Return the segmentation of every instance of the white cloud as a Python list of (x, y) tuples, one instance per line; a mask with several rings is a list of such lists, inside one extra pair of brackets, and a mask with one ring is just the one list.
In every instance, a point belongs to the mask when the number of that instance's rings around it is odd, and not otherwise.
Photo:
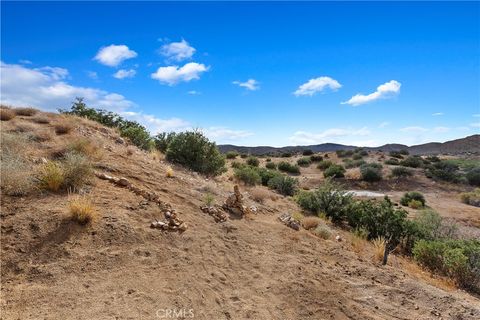
[(390, 81), (385, 83), (377, 87), (376, 91), (370, 94), (366, 95), (361, 94), (357, 94), (347, 101), (340, 103), (343, 104), (348, 104), (354, 106), (356, 106), (374, 101), (379, 99), (383, 99), (391, 97), (399, 93), (400, 91), (401, 83), (395, 80)]
[(188, 81), (199, 79), (202, 73), (208, 71), (209, 67), (208, 67), (203, 64), (196, 63), (194, 62), (190, 62), (181, 67), (175, 66), (159, 67), (157, 71), (151, 74), (151, 78), (158, 80), (162, 83), (172, 86), (180, 82), (190, 82)]
[(160, 49), (160, 53), (164, 56), (171, 61), (182, 61), (190, 58), (195, 54), (196, 49), (189, 45), (189, 43), (183, 39), (179, 42), (174, 42), (163, 45)]
[(137, 57), (137, 53), (135, 51), (131, 50), (125, 45), (109, 45), (111, 46), (102, 47), (98, 52), (94, 59), (100, 63), (108, 66), (115, 67), (122, 63), (125, 60)]
[(385, 122), (387, 121), (380, 123), (378, 127), (380, 128), (384, 128), (388, 126), (389, 124), (390, 126), (390, 122)]
[(44, 110), (55, 110), (59, 108), (65, 108), (69, 107), (76, 97), (84, 97), (86, 103), (97, 108), (104, 108), (112, 110), (123, 110), (135, 104), (119, 94), (112, 93), (99, 89), (87, 87), (80, 87), (69, 84), (65, 80), (68, 75), (68, 69), (47, 67), (33, 69), (21, 65), (11, 64), (0, 62), (1, 70), (0, 84), (1, 98), (1, 103), (17, 106), (28, 106), (37, 107)]
[(328, 88), (334, 91), (341, 88), (341, 84), (336, 80), (326, 76), (322, 76), (314, 79), (311, 79), (307, 82), (301, 85), (294, 93), (295, 96), (312, 96), (317, 93), (323, 91)]
[(136, 75), (136, 71), (133, 69), (125, 70), (127, 69), (121, 69), (114, 73), (113, 76), (114, 77), (118, 79), (131, 78), (135, 76)]
[(417, 132), (415, 133), (425, 132), (429, 130), (423, 127), (417, 126), (408, 126), (410, 127), (405, 127), (400, 129), (400, 131), (405, 132)]
[(441, 116), (445, 114), (442, 112), (436, 112), (438, 113), (433, 113), (432, 116)]
[(216, 141), (221, 140), (225, 141), (226, 140), (234, 140), (251, 136), (253, 135), (253, 133), (248, 131), (238, 130), (233, 130), (223, 127), (210, 127), (206, 129), (204, 129), (204, 131), (205, 135), (211, 139)]
[(449, 129), (451, 128), (445, 127), (440, 126), (438, 127), (433, 128), (433, 132), (438, 133), (445, 133), (451, 130)]
[(237, 81), (233, 81), (232, 83), (245, 88), (248, 90), (253, 91), (257, 90), (260, 88), (259, 83), (257, 80), (253, 79), (248, 79), (247, 81), (243, 82)]
[(319, 133), (313, 133), (302, 131), (297, 131), (288, 139), (296, 144), (316, 144), (330, 142), (336, 142), (340, 143), (339, 138), (353, 137), (360, 136), (367, 136), (371, 134), (367, 127), (364, 127), (360, 129), (353, 129), (331, 128)]
[(32, 64), (32, 61), (25, 59), (20, 59), (19, 62), (21, 64)]
[(470, 126), (476, 128), (480, 128), (480, 122), (474, 122), (476, 123), (471, 123)]
[(187, 94), (192, 95), (199, 95), (202, 93), (200, 92), (195, 90), (191, 90), (187, 92)]

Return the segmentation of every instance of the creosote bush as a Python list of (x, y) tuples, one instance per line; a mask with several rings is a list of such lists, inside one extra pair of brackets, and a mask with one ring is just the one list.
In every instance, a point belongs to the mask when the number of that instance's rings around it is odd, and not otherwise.
[(234, 170), (234, 177), (243, 182), (247, 185), (249, 185), (253, 186), (261, 183), (262, 181), (261, 177), (256, 168), (249, 166), (243, 166)]
[(273, 162), (267, 162), (265, 165), (266, 168), (269, 169), (273, 170), (277, 169), (277, 165)]
[(455, 163), (451, 161), (445, 160), (441, 160), (441, 161), (433, 163), (427, 167), (425, 173), (427, 177), (436, 179), (441, 180), (457, 183), (461, 181), (461, 175), (459, 171), (459, 166)]
[(417, 156), (409, 156), (409, 157), (405, 159), (400, 162), (400, 165), (407, 167), (418, 168), (422, 167), (424, 163), (421, 157)]
[(413, 174), (411, 170), (405, 167), (403, 167), (399, 166), (401, 167), (396, 167), (392, 168), (391, 173), (392, 176), (395, 177), (402, 178), (410, 176), (414, 175)]
[(323, 174), (325, 178), (330, 178), (328, 177), (337, 178), (343, 178), (346, 171), (344, 167), (342, 165), (332, 164), (325, 170)]
[(239, 155), (238, 152), (234, 151), (228, 151), (225, 156), (226, 156), (226, 159), (234, 159)]
[(384, 163), (388, 165), (399, 165), (400, 163), (398, 159), (396, 158), (391, 158), (384, 161)]
[(294, 195), (297, 189), (298, 181), (297, 179), (290, 177), (286, 175), (276, 175), (268, 181), (268, 187), (275, 190), (281, 194), (283, 195), (290, 196)]
[(365, 181), (370, 182), (380, 181), (382, 178), (382, 168), (380, 164), (374, 163), (367, 163), (369, 164), (364, 164), (360, 166), (361, 179)]
[(303, 156), (308, 156), (313, 155), (314, 152), (313, 151), (309, 149), (305, 149), (302, 153)]
[(297, 160), (297, 164), (300, 166), (307, 167), (311, 164), (311, 159), (308, 157), (303, 157)]
[(414, 200), (418, 201), (420, 202), (422, 207), (425, 206), (426, 201), (425, 200), (424, 196), (420, 192), (412, 191), (404, 194), (400, 201), (400, 203), (404, 206), (408, 206), (411, 201)]
[(333, 162), (328, 160), (323, 160), (318, 163), (317, 168), (321, 170), (325, 170), (332, 165), (333, 165)]
[(289, 163), (290, 162), (282, 161), (278, 164), (278, 170), (285, 172), (294, 174), (298, 174), (300, 173), (300, 169), (298, 165), (294, 165)]
[(311, 155), (310, 158), (311, 162), (319, 162), (323, 160), (323, 157), (320, 155)]
[(466, 173), (466, 178), (469, 184), (475, 186), (480, 186), (480, 167), (477, 167), (470, 170)]
[(423, 208), (422, 202), (418, 200), (410, 200), (408, 203), (408, 207), (414, 209), (418, 209)]
[(259, 159), (257, 157), (251, 156), (247, 158), (246, 163), (251, 166), (258, 167), (259, 165)]
[(480, 207), (480, 188), (476, 188), (474, 191), (470, 192), (466, 192), (461, 194), (461, 201), (466, 204), (478, 207)]

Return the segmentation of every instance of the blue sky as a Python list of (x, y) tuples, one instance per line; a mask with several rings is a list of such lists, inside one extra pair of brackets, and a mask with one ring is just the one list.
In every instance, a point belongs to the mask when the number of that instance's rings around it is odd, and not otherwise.
[(480, 132), (480, 2), (425, 2), (383, 3), (379, 2), (231, 3), (88, 2), (82, 3), (52, 2), (2, 2), (1, 23), (1, 101), (13, 105), (32, 105), (47, 110), (68, 107), (75, 96), (83, 96), (91, 106), (112, 110), (143, 123), (153, 132), (202, 128), (208, 136), (219, 143), (278, 146), (330, 142), (370, 146), (392, 143), (416, 144), (431, 141), (444, 141)]

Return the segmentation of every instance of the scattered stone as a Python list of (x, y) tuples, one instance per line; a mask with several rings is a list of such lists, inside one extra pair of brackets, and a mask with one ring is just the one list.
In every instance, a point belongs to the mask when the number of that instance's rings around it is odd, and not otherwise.
[(121, 145), (125, 144), (125, 140), (124, 139), (120, 137), (116, 137), (115, 140), (116, 143), (119, 144), (123, 144)]
[(336, 241), (341, 242), (342, 240), (341, 236), (339, 235), (338, 235), (335, 237)]
[(207, 213), (214, 218), (215, 222), (224, 222), (227, 220), (227, 216), (224, 211), (220, 207), (216, 206), (201, 206), (200, 209), (205, 213)]
[(279, 220), (287, 226), (295, 230), (300, 230), (300, 222), (294, 219), (290, 214), (286, 213), (279, 217)]
[(250, 209), (243, 205), (243, 195), (240, 193), (238, 185), (234, 185), (234, 192), (226, 199), (224, 204), (223, 205), (223, 209), (236, 215), (242, 217), (245, 215), (252, 213)]
[(116, 184), (122, 186), (126, 187), (130, 185), (130, 183), (128, 179), (122, 177), (120, 178), (116, 181)]

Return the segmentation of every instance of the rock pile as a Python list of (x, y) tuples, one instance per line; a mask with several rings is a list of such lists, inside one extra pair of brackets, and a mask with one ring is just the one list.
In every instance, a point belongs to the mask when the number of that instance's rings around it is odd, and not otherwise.
[(225, 210), (241, 217), (251, 213), (253, 212), (247, 207), (243, 204), (243, 195), (240, 193), (238, 185), (234, 185), (234, 193), (231, 194), (225, 201), (225, 202), (222, 207)]
[(207, 213), (214, 218), (215, 222), (224, 222), (227, 220), (227, 216), (226, 214), (221, 207), (217, 206), (201, 206), (200, 209), (205, 213)]
[(279, 215), (279, 220), (287, 226), (293, 229), (298, 231), (300, 228), (300, 222), (294, 219), (290, 214), (286, 213), (280, 216)]
[(167, 211), (164, 213), (165, 219), (164, 221), (158, 221), (158, 220), (151, 223), (151, 228), (156, 228), (164, 230), (174, 231), (178, 231), (182, 232), (186, 230), (188, 228), (187, 227), (186, 223), (177, 218), (177, 216), (174, 210), (170, 210), (172, 211)]

